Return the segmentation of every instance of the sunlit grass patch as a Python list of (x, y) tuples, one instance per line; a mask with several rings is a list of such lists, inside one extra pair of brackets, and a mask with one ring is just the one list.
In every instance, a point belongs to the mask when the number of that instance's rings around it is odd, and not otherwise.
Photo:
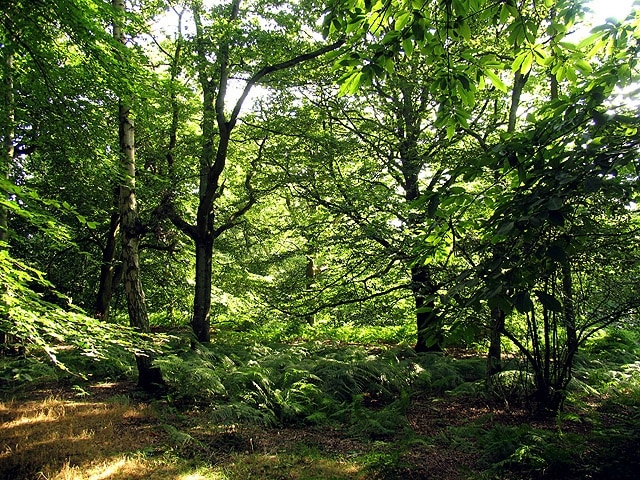
[(44, 470), (39, 478), (45, 478), (51, 480), (191, 480), (225, 480), (225, 477), (209, 469), (193, 466), (185, 461), (165, 458), (155, 459), (148, 459), (141, 455), (118, 455), (106, 460), (98, 461), (87, 464), (71, 466), (68, 461), (61, 469), (54, 471)]
[[(78, 402), (51, 397), (40, 401), (14, 402), (0, 406), (0, 411), (3, 421), (0, 425), (0, 478), (12, 479), (31, 478), (41, 472), (41, 478), (55, 478), (59, 472), (72, 471), (77, 467), (84, 471), (86, 466), (93, 468), (94, 464), (109, 463), (114, 455), (125, 454), (159, 443), (161, 431), (154, 426), (150, 408), (142, 405), (125, 405), (118, 403)], [(90, 476), (69, 478), (94, 478)]]
[(295, 479), (304, 480), (319, 479), (346, 480), (366, 479), (367, 475), (363, 466), (353, 461), (323, 457), (320, 453), (303, 454), (295, 453), (282, 453), (280, 454), (262, 454), (240, 455), (236, 456), (227, 464), (219, 469), (225, 480)]

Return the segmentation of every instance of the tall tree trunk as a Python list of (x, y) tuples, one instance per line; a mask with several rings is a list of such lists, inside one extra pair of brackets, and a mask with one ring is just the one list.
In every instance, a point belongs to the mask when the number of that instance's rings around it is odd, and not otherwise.
[[(398, 150), (400, 155), (400, 168), (402, 175), (406, 202), (408, 206), (420, 198), (420, 173), (424, 163), (424, 157), (419, 153), (420, 125), (420, 112), (425, 106), (416, 104), (413, 97), (414, 93), (414, 87), (408, 83), (401, 87), (402, 96), (395, 99), (397, 122), (396, 133), (399, 140)], [(428, 268), (423, 265), (412, 265), (410, 269), (411, 283), (411, 290), (414, 298), (417, 335), (415, 348), (416, 352), (441, 351), (443, 339), (442, 320), (438, 312), (434, 295), (438, 289)], [(408, 217), (407, 226), (411, 231), (417, 230), (422, 227), (425, 221), (425, 215), (410, 213)], [(433, 192), (433, 184), (426, 188)]]
[[(501, 333), (504, 328), (506, 314), (500, 307), (492, 308), (490, 313), (491, 317), (490, 322), (489, 347), (487, 357), (487, 375), (490, 376), (501, 371), (502, 367), (501, 354)], [(514, 76), (513, 88), (511, 98), (507, 130), (508, 134), (514, 132), (516, 127), (518, 110), (521, 99), (523, 89), (528, 79), (528, 74), (524, 75), (518, 70)], [(494, 257), (500, 258), (503, 254), (500, 248), (496, 247), (493, 253)]]
[[(249, 184), (251, 173), (245, 182), (249, 197), (247, 202), (215, 228), (214, 223), (215, 216), (214, 209), (216, 199), (221, 195), (224, 186), (219, 183), (226, 164), (230, 139), (243, 104), (253, 86), (266, 76), (278, 71), (288, 69), (334, 50), (343, 44), (343, 40), (308, 53), (301, 54), (278, 64), (262, 67), (247, 80), (243, 92), (228, 117), (225, 111), (225, 103), (229, 79), (230, 51), (232, 40), (222, 41), (218, 46), (218, 52), (213, 52), (202, 23), (202, 2), (192, 2), (191, 7), (196, 30), (195, 41), (196, 60), (195, 67), (203, 96), (202, 140), (199, 169), (199, 199), (195, 225), (187, 222), (176, 212), (169, 195), (162, 206), (165, 213), (174, 225), (193, 240), (196, 250), (196, 268), (194, 302), (194, 308), (191, 324), (197, 341), (210, 342), (210, 313), (212, 282), (212, 257), (214, 240), (225, 231), (235, 226), (239, 217), (245, 214), (256, 202), (256, 197)], [(229, 22), (235, 22), (239, 16), (241, 0), (232, 0), (227, 17)], [(169, 138), (169, 154), (175, 144), (175, 120)], [(210, 56), (215, 53), (217, 68), (215, 74), (210, 67)], [(167, 159), (170, 171), (173, 165), (173, 156), (168, 154)]]
[[(2, 65), (3, 103), (4, 118), (2, 118), (2, 135), (3, 139), (2, 152), (2, 157), (0, 160), (0, 174), (3, 179), (8, 179), (13, 161), (15, 145), (14, 143), (15, 131), (15, 102), (13, 78), (13, 65), (14, 59), (12, 42), (10, 40), (7, 45), (3, 46), (4, 53)], [(8, 238), (8, 212), (6, 207), (0, 205), (0, 242), (6, 242)]]
[[(3, 90), (4, 90), (3, 103), (4, 118), (2, 118), (2, 134), (3, 138), (2, 153), (2, 157), (0, 160), (0, 174), (3, 179), (8, 179), (14, 155), (15, 119), (15, 103), (13, 79), (13, 47), (12, 42), (7, 42), (10, 44), (4, 46), (4, 56), (2, 64)], [(3, 244), (8, 241), (8, 210), (2, 205), (0, 205), (0, 248), (4, 248)], [(0, 331), (0, 346), (8, 341), (6, 332)], [(5, 286), (0, 284), (0, 288), (5, 288)]]
[[(314, 259), (309, 254), (306, 258), (307, 262), (305, 273), (305, 288), (307, 292), (311, 292), (316, 282), (316, 277), (318, 270), (315, 265)], [(306, 320), (309, 326), (313, 326), (315, 323), (316, 315), (312, 313), (306, 316)]]
[(578, 348), (578, 338), (576, 328), (572, 276), (569, 262), (562, 264), (562, 286), (564, 313), (564, 320), (567, 337), (567, 354), (569, 359), (572, 359)]
[[(121, 161), (121, 168), (123, 179), (119, 188), (119, 204), (122, 250), (123, 274), (130, 324), (133, 328), (142, 333), (151, 333), (145, 303), (145, 299), (140, 277), (139, 252), (139, 241), (144, 232), (144, 228), (140, 220), (137, 212), (135, 188), (135, 146), (134, 125), (129, 106), (121, 98), (118, 118)], [(141, 355), (136, 355), (136, 360), (139, 376), (139, 385), (146, 390), (155, 390), (164, 383), (162, 377), (160, 369), (152, 365), (154, 358), (150, 355)], [(125, 39), (117, 21), (113, 23), (113, 37), (124, 44)], [(120, 12), (125, 12), (125, 0), (113, 0), (113, 6)]]
[(195, 291), (193, 313), (191, 324), (194, 335), (199, 342), (210, 342), (210, 315), (212, 284), (212, 264), (213, 242), (214, 240), (212, 235), (206, 235), (195, 238), (196, 256)]
[(491, 376), (501, 371), (502, 370), (501, 355), (501, 333), (504, 328), (505, 322), (505, 311), (497, 307), (491, 310), (490, 341), (487, 359), (487, 375)]

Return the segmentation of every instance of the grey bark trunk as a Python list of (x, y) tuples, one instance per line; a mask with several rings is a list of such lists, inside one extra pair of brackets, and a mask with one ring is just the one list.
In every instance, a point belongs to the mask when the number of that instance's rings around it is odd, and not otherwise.
[[(4, 45), (5, 54), (2, 67), (4, 96), (3, 97), (5, 115), (2, 120), (4, 124), (2, 134), (3, 138), (2, 153), (2, 157), (0, 160), (0, 174), (4, 179), (8, 179), (14, 155), (14, 140), (15, 132), (14, 128), (15, 116), (15, 103), (13, 79), (13, 52), (11, 51), (12, 45)], [(0, 205), (0, 248), (5, 248), (2, 244), (8, 240), (8, 212), (6, 208)], [(0, 331), (0, 345), (7, 343), (7, 335), (5, 331)], [(5, 287), (0, 284), (0, 289)]]
[[(144, 231), (137, 212), (135, 188), (135, 146), (134, 125), (129, 106), (121, 99), (119, 109), (119, 135), (121, 159), (121, 168), (123, 179), (119, 188), (119, 205), (121, 232), (123, 274), (130, 324), (133, 328), (142, 333), (151, 333), (145, 303), (145, 299), (140, 277), (139, 244), (140, 238)], [(138, 354), (136, 358), (139, 376), (138, 383), (144, 390), (155, 390), (164, 384), (159, 368), (153, 366), (153, 357), (148, 354)], [(113, 31), (114, 38), (125, 44), (124, 36), (117, 22), (114, 22)], [(125, 0), (113, 0), (113, 6), (121, 12), (125, 12)]]
[[(14, 140), (15, 104), (13, 78), (13, 54), (11, 51), (12, 45), (4, 45), (5, 54), (3, 64), (3, 88), (4, 92), (3, 105), (5, 113), (3, 120), (3, 155), (0, 164), (0, 175), (6, 179), (9, 177), (10, 169), (14, 155)], [(8, 213), (6, 208), (0, 206), (0, 242), (6, 242), (8, 238)]]

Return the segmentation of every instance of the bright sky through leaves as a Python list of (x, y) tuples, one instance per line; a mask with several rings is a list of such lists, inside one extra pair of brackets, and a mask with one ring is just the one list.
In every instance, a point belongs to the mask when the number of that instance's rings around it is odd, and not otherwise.
[(594, 11), (594, 24), (601, 24), (608, 18), (612, 17), (618, 20), (623, 20), (628, 15), (632, 8), (633, 0), (592, 0), (589, 3), (590, 8)]

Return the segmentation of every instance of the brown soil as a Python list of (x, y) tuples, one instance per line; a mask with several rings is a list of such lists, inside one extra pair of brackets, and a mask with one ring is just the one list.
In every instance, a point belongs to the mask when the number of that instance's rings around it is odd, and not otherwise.
[[(0, 479), (87, 478), (60, 475), (60, 471), (100, 465), (134, 452), (144, 452), (145, 459), (172, 449), (182, 458), (205, 459), (208, 464), (224, 464), (243, 454), (260, 453), (266, 455), (290, 454), (305, 446), (313, 447), (332, 458), (353, 459), (381, 449), (392, 454), (395, 444), (404, 445), (395, 464), (381, 466), (379, 478), (458, 480), (473, 478), (478, 471), (479, 453), (462, 445), (451, 445), (448, 439), (449, 428), (472, 424), (488, 427), (497, 423), (518, 424), (530, 421), (525, 410), (497, 408), (475, 398), (455, 397), (444, 400), (424, 397), (414, 399), (408, 413), (408, 430), (403, 434), (379, 438), (377, 443), (356, 437), (345, 429), (324, 427), (262, 428), (251, 426), (233, 426), (221, 428), (208, 419), (206, 409), (179, 411), (170, 405), (145, 403), (132, 383), (95, 384), (80, 396), (76, 390), (57, 388), (29, 392), (26, 397), (0, 403)], [(148, 462), (143, 462), (134, 469), (120, 469), (120, 474), (94, 478), (174, 478), (166, 465), (159, 467)], [(361, 469), (348, 478), (374, 478), (373, 472)], [(539, 421), (539, 427), (555, 428), (553, 421)]]

